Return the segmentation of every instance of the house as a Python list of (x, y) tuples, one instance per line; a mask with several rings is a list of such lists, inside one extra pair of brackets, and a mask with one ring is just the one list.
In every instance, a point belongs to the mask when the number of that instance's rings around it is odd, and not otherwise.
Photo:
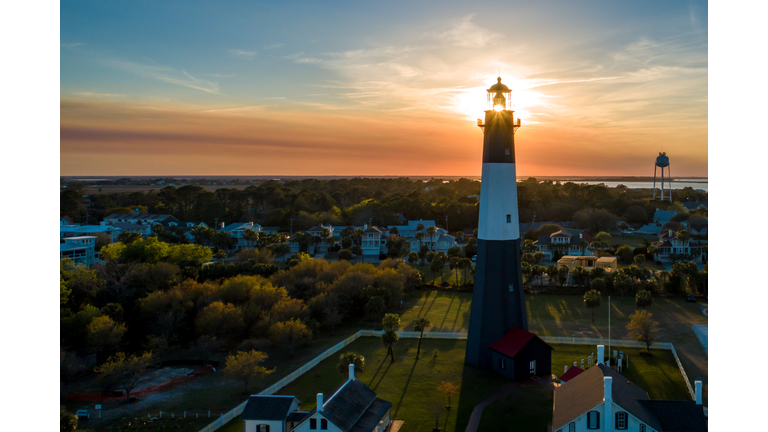
[(241, 419), (245, 422), (244, 432), (289, 432), (310, 412), (306, 411), (300, 411), (301, 402), (295, 396), (279, 395), (251, 395), (241, 415)]
[(598, 260), (598, 258), (593, 256), (574, 256), (566, 255), (561, 258), (557, 263), (559, 268), (566, 267), (571, 271), (577, 267), (582, 267), (586, 269), (590, 269), (595, 267)]
[(116, 242), (122, 230), (118, 227), (106, 225), (85, 225), (81, 226), (75, 225), (68, 225), (64, 226), (60, 226), (60, 240), (67, 237), (88, 236), (97, 236), (97, 234), (103, 234), (107, 239), (108, 237), (110, 243)]
[(408, 238), (414, 237), (417, 231), (418, 233), (418, 226), (423, 225), (422, 229), (433, 226), (437, 227), (434, 220), (408, 220), (406, 225), (389, 226), (389, 229), (396, 228), (397, 230), (397, 235), (401, 237)]
[(258, 233), (261, 229), (260, 225), (253, 222), (243, 222), (239, 223), (234, 223), (226, 226), (222, 226), (217, 232), (227, 232), (235, 239), (236, 243), (233, 249), (236, 250), (253, 247), (251, 241), (247, 240), (244, 235), (247, 230), (252, 230)]
[(68, 216), (64, 216), (60, 218), (60, 226), (71, 226), (76, 225), (73, 220), (73, 219)]
[(634, 232), (636, 234), (651, 235), (656, 236), (663, 230), (662, 226), (657, 224), (649, 224), (641, 227)]
[(566, 382), (570, 381), (585, 371), (577, 366), (573, 366), (569, 368), (566, 364), (564, 372), (560, 379), (561, 384), (565, 384)]
[(505, 336), (489, 345), (492, 361), (492, 370), (507, 378), (514, 380), (520, 380), (535, 376), (545, 377), (551, 375), (551, 352), (553, 348), (533, 333), (513, 327)]
[(152, 226), (147, 224), (143, 224), (123, 222), (114, 222), (108, 226), (111, 226), (121, 230), (121, 233), (137, 233), (145, 237), (149, 236), (152, 232)]
[(592, 240), (592, 236), (581, 230), (564, 229), (553, 233), (548, 236), (542, 235), (533, 243), (537, 248), (538, 252), (544, 253), (548, 260), (552, 260), (557, 252), (563, 253), (564, 255), (575, 256), (594, 256), (594, 249), (589, 244)]
[(703, 249), (702, 244), (697, 240), (693, 240), (689, 238), (682, 239), (680, 233), (672, 230), (666, 230), (659, 235), (659, 241), (652, 243), (656, 248), (654, 255), (654, 260), (664, 262), (672, 262), (672, 254), (679, 255), (689, 255), (695, 262), (702, 262)]
[(191, 243), (195, 243), (195, 238), (192, 234), (192, 228), (199, 226), (207, 228), (208, 226), (205, 222), (201, 221), (163, 221), (161, 222), (156, 222), (152, 225), (161, 225), (165, 231), (173, 232), (179, 235), (183, 235), (186, 240)]
[(255, 395), (250, 397), (241, 416), (245, 423), (244, 432), (301, 432), (320, 431), (343, 432), (384, 432), (389, 429), (391, 422), (391, 411), (392, 403), (378, 398), (377, 394), (354, 376), (354, 364), (349, 364), (349, 379), (326, 399), (322, 393), (317, 394), (317, 407), (309, 412), (299, 410), (301, 402), (293, 396), (263, 396)]
[(381, 253), (387, 254), (387, 241), (389, 233), (389, 229), (371, 226), (363, 230), (362, 241), (362, 250), (363, 256), (374, 256), (378, 257)]
[(670, 222), (672, 218), (676, 215), (676, 211), (672, 210), (660, 210), (657, 208), (652, 220), (652, 222), (660, 226), (665, 225)]
[(276, 235), (279, 231), (280, 228), (279, 227), (271, 226), (269, 227), (261, 227), (261, 232), (265, 233), (267, 235)]
[(106, 217), (101, 223), (103, 225), (111, 225), (115, 223), (130, 223), (151, 226), (154, 222), (178, 221), (174, 216), (167, 214), (140, 214), (129, 213), (125, 214), (112, 214)]
[(420, 241), (415, 236), (409, 239), (410, 245), (410, 252), (414, 252), (418, 253), (421, 249), (421, 245), (425, 245), (432, 251), (447, 253), (448, 250), (453, 247), (461, 247), (461, 245), (456, 242), (456, 238), (448, 233), (448, 231), (442, 228), (437, 228), (435, 233), (433, 234), (428, 233), (425, 228), (416, 233), (420, 232), (424, 235)]
[[(312, 243), (308, 245), (307, 253), (312, 254), (325, 254), (328, 252), (329, 244), (322, 236), (324, 230), (327, 230), (329, 237), (337, 238), (334, 234), (336, 231), (331, 224), (325, 225), (321, 224), (302, 232), (308, 233), (314, 237), (322, 239), (320, 243)], [(295, 240), (295, 236), (291, 236), (288, 243), (291, 249), (290, 253), (296, 253), (300, 252), (301, 246), (299, 242)]]
[(685, 202), (681, 203), (686, 210), (690, 212), (691, 211), (699, 210), (700, 209), (707, 210), (707, 203), (693, 202)]
[(702, 404), (702, 381), (695, 381), (696, 393), (695, 400), (685, 401), (661, 400), (651, 400), (645, 391), (606, 365), (603, 360), (604, 346), (598, 345), (598, 364), (572, 378), (555, 390), (553, 405), (553, 421), (551, 430), (558, 432), (603, 431), (678, 432), (708, 431), (708, 427)]
[(64, 242), (60, 243), (60, 260), (67, 259), (73, 261), (74, 265), (82, 265), (89, 266), (95, 262), (98, 258), (95, 248), (97, 237), (95, 236), (78, 236), (76, 237), (63, 238)]
[(595, 267), (600, 267), (605, 269), (606, 273), (610, 274), (618, 270), (618, 265), (617, 257), (613, 256), (608, 257), (604, 257), (598, 258), (595, 262)]

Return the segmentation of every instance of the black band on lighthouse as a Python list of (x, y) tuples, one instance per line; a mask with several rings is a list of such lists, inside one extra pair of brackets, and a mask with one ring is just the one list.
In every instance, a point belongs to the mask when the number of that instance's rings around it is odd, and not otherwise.
[(483, 163), (515, 163), (514, 134), (513, 111), (504, 110), (500, 111), (490, 110), (485, 112), (485, 123), (483, 153)]

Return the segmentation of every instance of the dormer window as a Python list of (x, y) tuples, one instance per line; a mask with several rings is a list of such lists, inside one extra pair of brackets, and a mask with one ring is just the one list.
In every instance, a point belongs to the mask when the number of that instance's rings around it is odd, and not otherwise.
[(313, 418), (309, 420), (311, 421), (310, 422), (309, 426), (310, 430), (317, 430), (317, 419)]
[(615, 428), (618, 430), (626, 430), (627, 428), (627, 413), (622, 411), (616, 413)]
[(323, 430), (328, 430), (328, 420), (326, 419), (321, 419), (321, 425), (320, 429)]
[(590, 411), (587, 415), (587, 428), (591, 430), (599, 429), (600, 427), (600, 413), (597, 411)]

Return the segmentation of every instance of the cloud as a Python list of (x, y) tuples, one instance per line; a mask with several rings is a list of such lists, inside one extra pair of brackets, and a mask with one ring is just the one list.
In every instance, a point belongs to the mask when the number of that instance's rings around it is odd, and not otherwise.
[(63, 48), (73, 48), (75, 47), (84, 45), (84, 43), (74, 42), (76, 43), (63, 43), (59, 45)]
[(72, 95), (81, 97), (94, 98), (121, 98), (127, 95), (121, 94), (100, 93), (86, 92), (73, 92)]
[(242, 59), (246, 60), (250, 60), (254, 59), (256, 55), (256, 51), (250, 51), (239, 49), (228, 49), (227, 52), (233, 57)]
[(450, 42), (456, 46), (468, 48), (479, 48), (484, 47), (505, 37), (502, 34), (493, 32), (484, 28), (477, 26), (472, 20), (474, 14), (464, 17), (453, 25), (451, 29), (441, 32), (428, 33), (427, 35), (438, 40), (445, 40)]
[(268, 45), (263, 47), (263, 50), (270, 50), (275, 49), (284, 45), (283, 43), (277, 43), (279, 44)]
[(323, 60), (317, 58), (307, 57), (304, 56), (304, 52), (295, 53), (284, 57), (284, 58), (289, 59), (299, 64), (303, 64), (308, 63), (312, 64), (315, 63), (321, 63)]
[(201, 74), (202, 76), (206, 76), (220, 78), (236, 77), (238, 75), (228, 74), (224, 74), (216, 73), (214, 74)]
[(180, 77), (179, 72), (168, 66), (157, 66), (142, 64), (119, 60), (102, 60), (101, 63), (139, 76), (146, 77), (162, 81), (167, 83), (215, 94), (219, 93), (218, 83), (196, 78), (182, 69)]

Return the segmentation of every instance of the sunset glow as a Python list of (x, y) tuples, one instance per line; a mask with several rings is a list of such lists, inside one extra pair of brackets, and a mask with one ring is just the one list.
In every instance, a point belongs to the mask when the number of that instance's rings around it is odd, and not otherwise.
[[(500, 77), (512, 91), (508, 103), (524, 126), (517, 132), (518, 175), (650, 175), (654, 155), (662, 149), (671, 156), (674, 176), (707, 176), (707, 2), (624, 4), (605, 2), (587, 7), (559, 0), (554, 7), (481, 4), (471, 6), (446, 4), (437, 11), (425, 5), (351, 3), (334, 9), (327, 5), (240, 4), (213, 12), (195, 3), (180, 16), (171, 4), (141, 3), (135, 7), (117, 3), (64, 3), (61, 7), (61, 175), (479, 175), (482, 133), (475, 124), (489, 107), (486, 90)], [(407, 5), (408, 15), (397, 12)]]

